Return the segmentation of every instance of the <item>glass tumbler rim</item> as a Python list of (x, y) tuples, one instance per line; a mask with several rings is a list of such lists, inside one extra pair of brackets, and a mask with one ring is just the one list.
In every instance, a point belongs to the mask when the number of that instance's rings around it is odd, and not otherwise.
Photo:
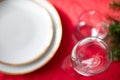
[[(105, 41), (100, 38), (91, 36), (92, 37), (88, 37), (81, 40), (77, 42), (77, 43), (73, 48), (71, 55), (71, 61), (76, 62), (74, 61), (79, 60), (77, 58), (77, 54), (75, 54), (76, 52), (77, 47), (81, 44), (86, 40), (93, 39), (91, 40), (96, 40), (96, 39), (102, 42), (102, 44), (110, 50), (109, 53), (110, 51), (109, 55), (110, 53), (110, 58), (109, 62), (106, 67), (106, 68), (99, 72), (95, 72), (95, 74), (93, 73), (87, 74), (87, 75), (83, 73), (81, 73), (74, 68), (76, 72), (80, 73), (81, 74), (86, 76), (90, 76), (93, 75), (98, 74), (104, 71), (109, 67), (112, 62), (112, 52), (109, 46)], [(73, 63), (71, 64), (73, 65)], [(88, 43), (89, 43), (89, 42), (88, 41)], [(73, 67), (74, 67), (75, 66), (73, 66)]]

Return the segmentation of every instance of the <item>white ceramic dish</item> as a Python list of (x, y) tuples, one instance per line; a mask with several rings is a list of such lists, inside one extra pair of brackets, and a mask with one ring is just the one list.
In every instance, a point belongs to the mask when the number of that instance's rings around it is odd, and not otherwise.
[(12, 65), (19, 65), (26, 64), (32, 62), (37, 59), (44, 54), (44, 53), (48, 48), (49, 47), (52, 40), (53, 34), (53, 29), (52, 22), (51, 18), (48, 13), (43, 7), (39, 6), (35, 3), (34, 2), (29, 0), (30, 1), (24, 0), (25, 1), (19, 0), (6, 0), (0, 3), (0, 62)]
[(37, 2), (45, 8), (46, 8), (46, 11), (47, 9), (52, 19), (53, 23), (54, 31), (54, 35), (52, 36), (54, 36), (51, 44), (49, 48), (45, 54), (40, 58), (36, 61), (30, 64), (21, 66), (11, 66), (3, 64), (0, 63), (0, 71), (4, 73), (11, 74), (24, 74), (29, 73), (36, 70), (40, 68), (46, 64), (48, 64), (46, 63), (50, 61), (49, 60), (53, 57), (57, 50), (60, 44), (61, 39), (62, 35), (62, 28), (60, 18), (56, 10), (55, 9), (49, 2), (45, 1), (37, 0)]

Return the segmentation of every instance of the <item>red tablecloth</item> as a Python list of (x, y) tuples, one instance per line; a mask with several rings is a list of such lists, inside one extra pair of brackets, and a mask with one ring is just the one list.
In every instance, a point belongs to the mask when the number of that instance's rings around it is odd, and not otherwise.
[(78, 78), (68, 76), (61, 68), (61, 66), (63, 59), (66, 55), (70, 54), (73, 46), (73, 42), (71, 36), (73, 29), (77, 23), (79, 15), (85, 10), (91, 9), (95, 9), (98, 10), (105, 15), (109, 15), (117, 19), (117, 16), (120, 14), (117, 12), (115, 12), (109, 9), (109, 5), (108, 5), (111, 0), (49, 0), (49, 2), (50, 2), (54, 5), (58, 12), (60, 16), (62, 22), (63, 30), (63, 35), (60, 47), (59, 48), (55, 55), (50, 62), (40, 69), (31, 73), (23, 75), (8, 75), (0, 73), (0, 80), (120, 80), (120, 62), (116, 61), (113, 61), (110, 67), (104, 73), (94, 76), (88, 77), (82, 76), (76, 77)]

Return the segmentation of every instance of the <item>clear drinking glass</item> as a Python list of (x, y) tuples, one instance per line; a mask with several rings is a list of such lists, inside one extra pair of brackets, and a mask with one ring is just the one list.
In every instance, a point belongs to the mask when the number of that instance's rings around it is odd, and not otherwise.
[(84, 12), (79, 16), (78, 23), (75, 28), (74, 31), (73, 35), (73, 39), (76, 43), (77, 42), (82, 39), (88, 37), (93, 36), (98, 37), (102, 39), (104, 39), (105, 38), (109, 31), (109, 24), (107, 23), (109, 23), (105, 16), (101, 13), (99, 11), (93, 10), (88, 10)]
[(73, 76), (76, 76), (77, 73), (85, 76), (91, 76), (104, 72), (110, 65), (112, 61), (112, 53), (110, 48), (107, 43), (102, 40), (102, 39), (95, 37), (88, 37), (86, 38), (85, 38), (77, 42), (77, 43), (74, 47), (70, 56), (67, 57), (64, 61), (62, 65), (63, 70), (69, 74)]

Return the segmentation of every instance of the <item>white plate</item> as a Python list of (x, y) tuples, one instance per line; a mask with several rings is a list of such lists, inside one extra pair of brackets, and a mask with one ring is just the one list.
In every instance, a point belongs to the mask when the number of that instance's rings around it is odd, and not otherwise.
[(51, 18), (46, 10), (42, 7), (37, 5), (37, 4), (30, 0), (29, 1), (25, 0), (6, 0), (0, 3), (0, 62), (12, 65), (19, 65), (26, 64), (32, 62), (37, 59), (41, 56), (42, 56), (49, 46), (52, 40), (53, 34), (53, 29), (52, 22)]
[(4, 73), (11, 74), (23, 74), (31, 72), (36, 70), (40, 68), (46, 64), (48, 61), (49, 63), (49, 60), (53, 57), (57, 50), (60, 44), (61, 39), (62, 35), (62, 28), (60, 18), (57, 12), (53, 6), (49, 3), (46, 1), (40, 1), (38, 0), (39, 3), (47, 9), (50, 14), (50, 15), (52, 19), (53, 23), (54, 27), (53, 25), (54, 29), (54, 36), (51, 44), (50, 47), (44, 55), (38, 60), (30, 64), (22, 66), (11, 66), (3, 64), (0, 64), (0, 71)]

